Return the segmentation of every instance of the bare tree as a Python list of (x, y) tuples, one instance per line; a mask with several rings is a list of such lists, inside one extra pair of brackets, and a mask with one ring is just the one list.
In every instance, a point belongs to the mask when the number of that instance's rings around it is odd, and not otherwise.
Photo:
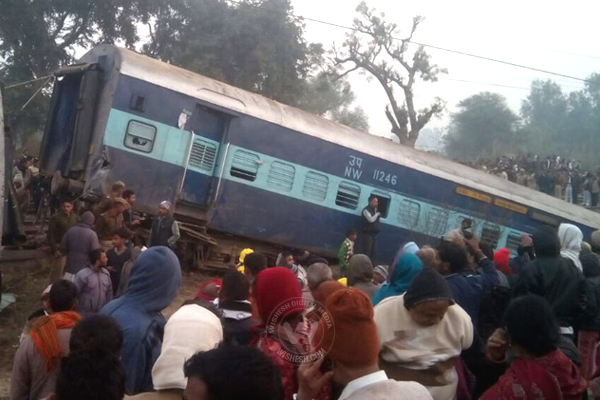
[[(414, 147), (420, 131), (433, 117), (443, 111), (445, 104), (439, 97), (427, 108), (417, 110), (414, 103), (413, 87), (417, 79), (435, 82), (439, 73), (447, 73), (446, 69), (439, 68), (436, 64), (431, 63), (429, 56), (421, 45), (412, 56), (408, 49), (414, 34), (424, 18), (420, 16), (414, 17), (410, 35), (402, 39), (395, 38), (398, 28), (397, 24), (385, 22), (383, 13), (376, 16), (375, 9), (370, 9), (363, 0), (356, 9), (359, 15), (354, 21), (353, 26), (355, 30), (349, 33), (341, 49), (334, 48), (334, 62), (340, 76), (344, 76), (354, 71), (366, 71), (381, 84), (389, 100), (385, 113), (392, 126), (391, 130), (400, 140), (403, 145)], [(404, 97), (403, 102), (396, 92), (395, 88), (399, 88)]]

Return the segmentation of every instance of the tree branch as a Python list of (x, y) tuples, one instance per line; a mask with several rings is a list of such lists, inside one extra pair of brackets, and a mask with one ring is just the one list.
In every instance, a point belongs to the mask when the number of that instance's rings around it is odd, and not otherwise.
[(55, 41), (55, 40), (58, 35), (62, 30), (67, 17), (68, 17), (69, 13), (64, 13), (57, 24), (57, 26), (55, 30), (50, 36), (53, 41)]

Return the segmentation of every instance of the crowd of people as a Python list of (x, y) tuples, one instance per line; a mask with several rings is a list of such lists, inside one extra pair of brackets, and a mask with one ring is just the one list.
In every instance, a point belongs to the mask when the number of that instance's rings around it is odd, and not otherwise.
[(600, 170), (583, 170), (579, 161), (554, 155), (545, 158), (529, 153), (524, 155), (514, 156), (501, 156), (494, 159), (487, 159), (481, 158), (474, 162), (465, 163), (474, 168), (479, 169), (498, 176), (510, 181), (564, 200), (568, 202), (588, 207), (597, 207), (600, 194)]
[[(517, 254), (513, 257), (508, 249), (495, 250), (463, 226), (448, 233), (442, 242), (433, 247), (412, 242), (401, 245), (391, 265), (374, 265), (368, 255), (355, 253), (356, 230), (350, 230), (338, 253), (340, 268), (319, 257), (282, 252), (272, 266), (266, 256), (247, 248), (241, 252), (238, 266), (219, 278), (205, 279), (193, 299), (184, 301), (167, 321), (161, 313), (178, 297), (182, 279), (180, 262), (171, 248), (179, 230), (172, 225), (169, 202), (161, 202), (159, 216), (153, 223), (148, 248), (132, 247), (133, 219), (122, 216), (130, 210), (132, 194), (118, 181), (109, 197), (79, 218), (72, 216), (72, 204), (64, 199), (59, 213), (53, 217), (48, 237), (58, 259), (65, 257), (66, 270), (54, 269), (52, 284), (41, 295), (41, 308), (30, 315), (15, 355), (11, 383), (11, 400), (55, 399), (59, 400), (82, 399), (266, 399), (281, 400), (340, 399), (483, 400), (502, 399), (586, 399), (589, 391), (600, 394), (600, 252), (600, 230), (593, 234), (589, 245), (583, 241), (583, 234), (575, 225), (563, 224), (557, 229), (546, 227), (523, 237)], [(365, 218), (368, 224), (377, 223), (377, 203), (372, 199)], [(372, 237), (365, 248), (375, 251), (376, 228), (368, 230)]]

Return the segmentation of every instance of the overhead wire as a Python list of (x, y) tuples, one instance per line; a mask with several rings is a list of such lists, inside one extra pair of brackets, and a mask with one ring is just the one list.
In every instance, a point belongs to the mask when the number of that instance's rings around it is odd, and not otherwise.
[[(562, 73), (547, 70), (540, 68), (532, 67), (508, 61), (496, 59), (494, 58), (446, 48), (415, 41), (392, 37), (393, 40), (399, 41), (403, 41), (428, 48), (447, 52), (451, 53), (506, 65), (538, 72), (570, 79), (592, 84), (600, 84), (600, 82), (596, 82)], [(365, 33), (355, 28), (318, 19), (295, 14), (291, 14), (298, 19), (334, 27), (359, 33)], [(238, 0), (226, 0), (232, 3), (250, 5), (258, 8), (261, 5), (257, 4), (246, 3)]]
[(53, 75), (49, 75), (34, 79), (26, 81), (25, 81), (10, 85), (5, 87), (5, 89), (9, 89), (21, 86), (32, 83), (37, 82), (37, 81), (53, 77)]

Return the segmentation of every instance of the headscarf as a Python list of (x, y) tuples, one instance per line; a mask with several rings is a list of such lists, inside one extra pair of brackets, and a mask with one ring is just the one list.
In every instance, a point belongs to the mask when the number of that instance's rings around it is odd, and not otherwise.
[(503, 248), (494, 253), (493, 260), (498, 270), (505, 275), (511, 275), (515, 273), (510, 266), (510, 250), (507, 248)]
[(200, 286), (196, 294), (195, 298), (197, 299), (204, 300), (210, 302), (214, 301), (218, 296), (219, 290), (222, 286), (222, 279), (210, 279), (203, 282)]
[(30, 335), (38, 351), (44, 360), (45, 364), (45, 372), (47, 373), (53, 370), (58, 364), (63, 354), (62, 348), (58, 338), (58, 330), (72, 328), (81, 320), (81, 316), (77, 313), (73, 311), (66, 311), (52, 314), (48, 316), (42, 316), (34, 321), (30, 331)]
[(350, 287), (354, 286), (358, 283), (365, 282), (371, 282), (373, 277), (373, 265), (369, 257), (365, 255), (361, 254), (356, 254), (351, 257), (348, 264), (348, 269), (347, 274), (348, 280), (348, 284)]
[(399, 260), (403, 255), (408, 253), (415, 254), (419, 251), (418, 245), (414, 242), (408, 242), (397, 252), (395, 257), (391, 265), (391, 269), (388, 276), (388, 283), (391, 283), (394, 272), (395, 267), (398, 263)]
[(426, 269), (416, 276), (404, 296), (404, 305), (407, 310), (423, 302), (430, 301), (446, 300), (453, 304), (454, 304), (453, 295), (446, 279), (436, 271), (431, 269)]
[[(262, 325), (265, 326), (270, 323), (270, 318), (277, 318), (279, 322), (285, 317), (304, 312), (305, 308), (302, 298), (302, 291), (295, 274), (289, 269), (285, 267), (275, 267), (266, 269), (260, 272), (256, 278), (252, 295), (256, 303), (257, 308)], [(284, 311), (281, 316), (276, 316), (275, 313), (280, 308)]]
[(574, 262), (578, 269), (582, 272), (582, 266), (579, 257), (581, 250), (581, 244), (583, 240), (583, 234), (577, 226), (570, 224), (564, 224), (564, 223), (559, 226), (558, 234), (561, 247), (561, 256)]
[(241, 251), (241, 252), (239, 256), (239, 265), (237, 269), (240, 273), (245, 273), (245, 265), (244, 261), (246, 256), (254, 252), (254, 250), (250, 248), (246, 248)]
[(182, 307), (171, 316), (165, 327), (164, 335), (161, 353), (152, 370), (152, 377), (155, 390), (176, 389), (186, 389), (187, 379), (184, 375), (184, 363), (196, 353), (212, 350), (223, 340), (223, 331), (221, 322), (217, 316), (205, 308), (195, 304), (190, 304)]
[(372, 298), (373, 305), (376, 305), (384, 299), (388, 297), (397, 296), (403, 294), (409, 287), (415, 278), (423, 269), (423, 264), (420, 258), (411, 253), (407, 253), (400, 258), (394, 270), (391, 283), (383, 285)]

